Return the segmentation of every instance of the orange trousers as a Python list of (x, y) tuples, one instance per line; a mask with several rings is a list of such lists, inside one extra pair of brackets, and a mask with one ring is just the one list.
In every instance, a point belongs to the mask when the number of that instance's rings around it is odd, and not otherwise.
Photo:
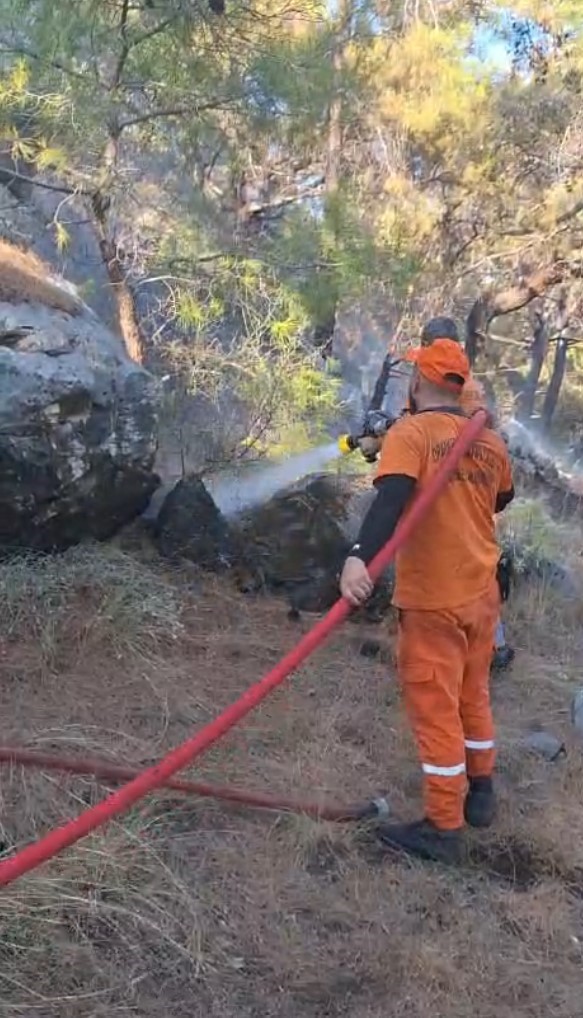
[(406, 710), (417, 744), (423, 770), (425, 816), (441, 829), (457, 829), (464, 825), (463, 809), (468, 777), (491, 776), (495, 762), (494, 733), (489, 694), (489, 679), (494, 633), (500, 606), (498, 586), (494, 583), (486, 596), (455, 610), (400, 610), (399, 615), (397, 665)]

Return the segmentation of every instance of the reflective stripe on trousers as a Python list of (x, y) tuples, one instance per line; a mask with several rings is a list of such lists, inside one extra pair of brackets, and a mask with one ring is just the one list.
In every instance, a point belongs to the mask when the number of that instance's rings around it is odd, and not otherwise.
[(422, 769), (425, 774), (443, 777), (456, 777), (466, 772), (466, 766), (465, 761), (450, 767), (442, 767), (426, 763), (422, 763)]

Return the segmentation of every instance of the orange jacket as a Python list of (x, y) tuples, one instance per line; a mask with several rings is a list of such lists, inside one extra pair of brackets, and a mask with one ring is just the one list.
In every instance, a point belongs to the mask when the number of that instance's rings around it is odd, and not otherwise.
[[(508, 495), (510, 501), (513, 490), (510, 460), (503, 439), (495, 432), (486, 428), (463, 457), (446, 489), (427, 512), (423, 526), (418, 528), (396, 557), (396, 577), (393, 603), (401, 609), (437, 610), (452, 609), (471, 602), (485, 595), (495, 578), (499, 555), (494, 518), (500, 495)], [(392, 475), (401, 475), (413, 479), (422, 487), (433, 475), (466, 425), (466, 416), (434, 409), (402, 417), (389, 431), (383, 443), (377, 471), (377, 480)]]

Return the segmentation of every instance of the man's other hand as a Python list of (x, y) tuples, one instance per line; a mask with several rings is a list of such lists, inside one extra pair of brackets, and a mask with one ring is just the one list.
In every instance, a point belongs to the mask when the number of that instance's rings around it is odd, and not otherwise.
[(366, 566), (362, 560), (350, 555), (345, 562), (340, 579), (340, 590), (343, 597), (354, 607), (361, 606), (371, 595), (375, 586), (371, 580)]

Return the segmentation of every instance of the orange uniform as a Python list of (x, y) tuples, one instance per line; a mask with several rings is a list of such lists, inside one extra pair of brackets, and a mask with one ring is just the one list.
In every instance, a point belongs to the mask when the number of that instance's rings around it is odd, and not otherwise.
[[(418, 745), (424, 776), (425, 815), (438, 829), (453, 830), (462, 827), (466, 777), (491, 776), (495, 758), (493, 724), (489, 701), (489, 671), (499, 604), (496, 570), (499, 554), (495, 533), (494, 512), (513, 496), (509, 457), (503, 439), (487, 428), (464, 456), (448, 486), (428, 511), (424, 520), (397, 557), (394, 603), (399, 610), (398, 667), (406, 708)], [(408, 415), (392, 426), (383, 444), (378, 469), (378, 479), (393, 475), (412, 478), (422, 487), (432, 477), (465, 425), (466, 413), (448, 407)]]

